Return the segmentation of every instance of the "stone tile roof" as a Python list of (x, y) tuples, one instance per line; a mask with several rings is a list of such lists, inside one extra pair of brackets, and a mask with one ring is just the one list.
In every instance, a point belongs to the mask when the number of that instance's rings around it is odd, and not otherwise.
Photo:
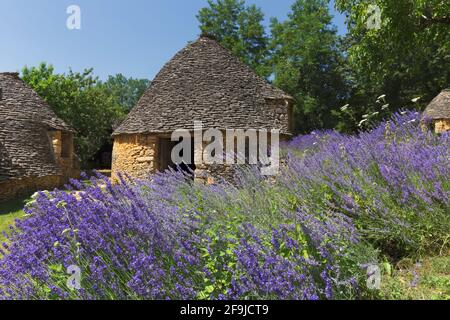
[(53, 175), (61, 175), (60, 170), (56, 162), (51, 143), (47, 135), (48, 127), (38, 122), (16, 121), (0, 121), (0, 182), (12, 179), (18, 179), (26, 177), (39, 177)]
[(450, 89), (445, 89), (435, 98), (432, 101), (427, 107), (423, 113), (423, 117), (426, 118), (435, 120), (440, 119), (450, 119)]
[(73, 131), (70, 127), (64, 123), (64, 121), (58, 118), (47, 103), (30, 87), (19, 77), (18, 73), (0, 73), (0, 102), (2, 106), (0, 110), (0, 120), (8, 121), (11, 120), (20, 120), (40, 122), (56, 130), (69, 131)]
[(51, 130), (72, 131), (62, 120), (57, 117), (44, 100), (39, 97), (33, 90), (20, 79), (17, 73), (0, 73), (0, 182), (11, 179), (16, 179), (26, 177), (37, 177), (60, 174), (60, 170), (56, 163), (52, 145), (47, 133)]
[(149, 88), (129, 115), (113, 135), (144, 133), (161, 133), (170, 132), (176, 129), (192, 129), (194, 120), (202, 121), (205, 127), (225, 128), (236, 129), (240, 128), (269, 129), (279, 129), (284, 133), (288, 133), (288, 121), (279, 119), (267, 100), (280, 100), (279, 107), (287, 108), (286, 100), (293, 100), (290, 96), (257, 75), (228, 50), (212, 39), (207, 37), (201, 37), (196, 41), (190, 44), (174, 56), (163, 68), (156, 77)]

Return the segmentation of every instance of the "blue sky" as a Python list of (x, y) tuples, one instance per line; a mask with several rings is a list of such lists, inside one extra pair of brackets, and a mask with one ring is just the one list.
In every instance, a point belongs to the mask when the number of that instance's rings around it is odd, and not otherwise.
[[(34, 66), (43, 61), (53, 64), (58, 72), (66, 72), (70, 67), (75, 71), (81, 71), (86, 68), (93, 67), (96, 75), (103, 79), (111, 74), (122, 73), (129, 77), (152, 79), (164, 64), (189, 41), (197, 39), (199, 32), (196, 16), (200, 8), (206, 6), (207, 0), (46, 0), (0, 0), (0, 72), (11, 71), (20, 71), (24, 65)], [(248, 0), (247, 3), (253, 3), (261, 7), (266, 16), (266, 24), (271, 16), (284, 20), (294, 0)], [(75, 4), (81, 8), (82, 30), (70, 30), (66, 28), (67, 15), (66, 10), (68, 6)], [(345, 33), (344, 17), (334, 11), (336, 25), (341, 33)]]

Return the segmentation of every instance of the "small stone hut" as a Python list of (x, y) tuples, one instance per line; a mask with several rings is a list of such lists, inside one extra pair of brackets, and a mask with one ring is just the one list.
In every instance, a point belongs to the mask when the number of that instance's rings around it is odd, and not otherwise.
[(78, 162), (74, 154), (73, 139), (73, 130), (60, 119), (55, 114), (44, 100), (40, 98), (36, 92), (23, 81), (19, 77), (18, 73), (0, 73), (0, 201), (4, 201), (39, 190), (48, 189), (60, 186), (67, 181), (69, 177), (77, 178), (79, 174)]
[[(292, 97), (272, 85), (254, 72), (238, 58), (212, 38), (208, 36), (201, 36), (198, 40), (189, 44), (172, 58), (157, 75), (149, 88), (125, 120), (113, 134), (114, 141), (112, 170), (113, 178), (119, 173), (125, 173), (132, 177), (143, 178), (149, 174), (167, 169), (170, 165), (170, 154), (174, 145), (171, 141), (171, 133), (178, 129), (190, 130), (194, 128), (194, 121), (201, 121), (205, 130), (209, 128), (224, 130), (229, 129), (280, 130), (280, 139), (290, 138), (293, 101)], [(196, 178), (206, 180), (215, 174), (221, 176), (223, 168), (210, 168), (196, 163), (194, 170)]]
[[(428, 122), (432, 127), (436, 133), (442, 133), (450, 130), (450, 89), (445, 89), (435, 98), (432, 101), (427, 107), (423, 113), (423, 122)], [(424, 126), (427, 127), (426, 123)]]

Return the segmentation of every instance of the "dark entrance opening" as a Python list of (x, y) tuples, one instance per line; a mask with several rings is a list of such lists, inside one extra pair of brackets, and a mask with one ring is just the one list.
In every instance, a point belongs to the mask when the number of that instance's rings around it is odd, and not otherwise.
[[(192, 175), (196, 168), (194, 161), (194, 142), (192, 138), (191, 143), (191, 150), (190, 159), (189, 163), (182, 163), (178, 165), (173, 162), (172, 157), (172, 151), (174, 147), (182, 141), (182, 139), (179, 141), (173, 141), (169, 138), (159, 138), (159, 167), (160, 171), (164, 171), (170, 168), (177, 171), (180, 170)], [(182, 158), (184, 156), (183, 151), (179, 154)]]
[[(112, 162), (112, 155), (114, 140), (110, 138), (106, 140), (94, 156), (90, 159), (84, 165), (85, 170), (95, 169), (103, 174), (103, 175), (110, 176), (111, 172)], [(113, 128), (111, 128), (108, 133), (110, 137), (113, 132)]]
[(93, 168), (99, 170), (111, 170), (112, 160), (113, 141), (111, 140), (104, 143), (99, 150), (93, 157), (89, 162), (88, 166), (89, 168)]

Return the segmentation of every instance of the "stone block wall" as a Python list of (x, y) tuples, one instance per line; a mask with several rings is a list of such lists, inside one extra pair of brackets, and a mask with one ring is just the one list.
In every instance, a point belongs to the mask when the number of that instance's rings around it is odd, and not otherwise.
[(52, 131), (48, 133), (51, 140), (54, 152), (57, 159), (60, 158), (62, 150), (62, 132), (60, 131)]
[(65, 183), (71, 178), (79, 179), (81, 170), (80, 168), (80, 164), (75, 154), (74, 149), (74, 141), (72, 133), (57, 131), (51, 131), (48, 133), (52, 144), (55, 156), (55, 159), (61, 174), (61, 179), (62, 183)]
[(437, 120), (434, 122), (435, 132), (437, 133), (441, 133), (445, 132), (450, 131), (450, 119), (443, 119), (441, 120)]
[(22, 179), (14, 179), (3, 182), (0, 182), (0, 202), (14, 199), (18, 197), (30, 195), (35, 192), (41, 190), (51, 190), (61, 185), (61, 176), (46, 176), (44, 177), (29, 177)]
[(115, 137), (112, 158), (112, 180), (117, 182), (117, 173), (125, 173), (131, 177), (136, 178), (144, 178), (158, 170), (158, 137), (155, 135), (149, 135), (138, 134), (136, 135), (122, 135)]
[[(225, 164), (204, 164), (196, 165), (195, 176), (195, 181), (200, 183), (213, 184), (222, 179), (234, 184), (239, 183), (238, 172), (244, 167), (251, 167), (247, 164), (243, 165), (235, 164), (231, 165), (223, 163)], [(280, 134), (280, 144), (288, 141), (292, 138), (290, 135)], [(224, 150), (226, 150), (226, 133), (227, 132), (223, 131), (223, 142)], [(270, 148), (271, 142), (270, 134), (269, 134), (267, 143)], [(280, 167), (283, 161), (282, 156), (280, 150)], [(235, 137), (234, 141), (235, 149), (237, 145), (237, 140)], [(206, 142), (203, 143), (203, 149), (209, 144)], [(254, 167), (261, 167), (258, 165), (251, 165)], [(237, 152), (237, 149), (234, 151)]]
[(266, 105), (268, 106), (267, 110), (269, 110), (273, 113), (267, 116), (272, 119), (277, 126), (276, 127), (288, 132), (292, 132), (293, 128), (293, 101), (285, 99), (266, 99)]
[[(159, 136), (155, 134), (138, 134), (134, 135), (122, 135), (115, 137), (112, 158), (112, 182), (118, 182), (118, 173), (126, 174), (133, 178), (146, 178), (151, 174), (156, 173), (160, 168), (159, 158), (160, 154), (159, 145)], [(223, 178), (230, 182), (234, 182), (234, 178), (240, 165), (215, 164), (211, 165), (203, 164), (198, 164), (198, 158), (194, 174), (194, 178), (197, 182), (212, 184)], [(287, 140), (291, 137), (287, 135), (280, 135), (280, 142)], [(226, 146), (225, 132), (223, 132), (224, 142), (224, 150)], [(203, 145), (203, 149), (209, 144), (205, 141)], [(170, 135), (165, 135), (164, 138), (170, 137)], [(268, 143), (270, 146), (270, 135)]]
[(54, 167), (53, 160), (57, 162), (54, 170), (48, 171), (36, 171), (30, 170), (21, 176), (23, 177), (18, 176), (17, 178), (13, 177), (8, 180), (0, 182), (0, 202), (13, 199), (25, 195), (29, 195), (39, 190), (51, 190), (62, 186), (68, 182), (69, 178), (79, 179), (80, 175), (80, 166), (78, 161), (74, 152), (73, 139), (73, 134), (69, 132), (56, 131), (52, 130), (47, 132), (47, 136), (44, 135), (44, 138), (49, 138), (48, 142), (53, 148), (53, 153), (49, 150), (45, 149), (48, 153), (46, 161), (51, 162)]
[(229, 165), (225, 164), (221, 165), (215, 164), (210, 165), (203, 165), (197, 166), (197, 169), (195, 171), (195, 175), (194, 180), (199, 183), (210, 184), (214, 184), (222, 180), (222, 179), (231, 183), (235, 183), (237, 182), (236, 178), (236, 174), (240, 167), (240, 165)]

